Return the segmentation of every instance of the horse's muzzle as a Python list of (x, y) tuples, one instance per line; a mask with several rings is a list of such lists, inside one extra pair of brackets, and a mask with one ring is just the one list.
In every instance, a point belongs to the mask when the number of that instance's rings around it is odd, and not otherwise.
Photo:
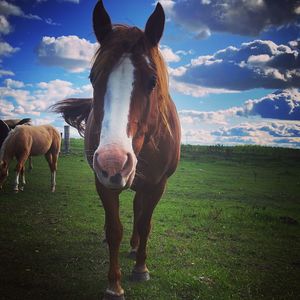
[(137, 160), (135, 154), (127, 151), (113, 144), (114, 145), (106, 145), (99, 148), (95, 151), (93, 159), (93, 168), (100, 182), (106, 187), (110, 189), (122, 189), (130, 187), (134, 179)]

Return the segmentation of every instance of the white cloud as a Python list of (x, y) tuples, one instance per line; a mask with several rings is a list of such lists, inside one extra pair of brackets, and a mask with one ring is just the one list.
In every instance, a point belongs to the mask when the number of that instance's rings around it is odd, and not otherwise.
[(85, 70), (90, 67), (91, 60), (98, 47), (98, 43), (91, 43), (87, 40), (83, 38), (81, 39), (77, 36), (70, 36), (52, 37), (44, 36), (38, 48), (37, 52), (40, 63), (50, 66), (58, 66), (63, 68), (71, 72), (81, 72)]
[(300, 148), (300, 124), (293, 121), (257, 121), (253, 122), (244, 122), (233, 126), (228, 124), (218, 129), (207, 128), (203, 129), (203, 125), (193, 126), (189, 126), (183, 123), (182, 126), (182, 143), (191, 144), (214, 145), (219, 144), (231, 146), (234, 145), (243, 145), (248, 144), (270, 146), (293, 147)]
[(181, 110), (178, 112), (182, 123), (185, 124), (201, 125), (204, 123), (209, 124), (220, 125), (224, 125), (228, 124), (227, 118), (228, 119), (237, 116), (238, 112), (242, 110), (240, 107), (232, 107), (232, 108), (224, 110), (212, 111), (208, 111), (186, 110)]
[(7, 34), (11, 32), (12, 30), (11, 26), (8, 21), (4, 15), (0, 15), (0, 34)]
[(279, 121), (274, 122), (266, 121), (265, 122), (251, 123), (242, 123), (238, 125), (229, 127), (224, 127), (218, 130), (210, 132), (212, 135), (217, 137), (217, 140), (227, 143), (243, 144), (247, 143), (251, 144), (266, 145), (272, 146), (276, 145), (285, 146), (293, 146), (300, 147), (300, 124), (295, 122)]
[(17, 6), (13, 4), (9, 3), (6, 1), (0, 1), (0, 13), (3, 15), (7, 16), (11, 15), (16, 16), (22, 16), (23, 14), (22, 10)]
[[(190, 84), (198, 85), (203, 87), (220, 88), (231, 90), (244, 90), (256, 88), (285, 88), (300, 87), (300, 48), (297, 41), (290, 42), (289, 45), (278, 45), (271, 41), (255, 40), (248, 43), (243, 43), (239, 49), (231, 46), (218, 51), (213, 55), (200, 56), (191, 60), (191, 63), (179, 68), (171, 70), (172, 75), (176, 76), (177, 80)], [(177, 70), (183, 71), (175, 74)]]
[(15, 75), (14, 72), (13, 72), (9, 70), (5, 70), (1, 69), (3, 70), (0, 69), (0, 78), (4, 76), (14, 76)]
[(5, 82), (6, 86), (0, 88), (0, 101), (7, 104), (5, 109), (1, 110), (0, 118), (7, 115), (28, 114), (37, 116), (47, 111), (48, 107), (60, 100), (70, 97), (78, 96), (81, 97), (92, 97), (92, 88), (88, 85), (84, 85), (80, 87), (76, 87), (70, 82), (57, 79), (47, 82), (40, 82), (34, 85), (30, 85), (30, 89), (26, 89), (28, 85), (20, 81), (16, 81), (11, 79), (6, 79)]
[(182, 143), (187, 144), (191, 144), (210, 145), (215, 144), (215, 137), (212, 136), (209, 130), (199, 129), (188, 129), (182, 128)]
[(229, 32), (235, 34), (254, 36), (267, 29), (271, 26), (279, 26), (292, 23), (296, 20), (299, 15), (299, 5), (296, 0), (276, 1), (271, 1), (253, 0), (249, 1), (233, 0), (201, 0), (178, 1), (166, 0), (162, 0), (161, 3), (164, 7), (169, 18), (179, 25), (194, 33), (196, 38), (205, 38), (213, 32)]
[(62, 25), (60, 24), (55, 22), (50, 18), (46, 18), (45, 20), (46, 24), (56, 26)]
[(16, 5), (15, 5), (4, 0), (1, 0), (0, 3), (0, 14), (6, 16), (11, 16), (9, 15), (23, 17), (23, 18), (40, 20), (42, 19), (39, 16), (31, 14), (32, 13), (26, 14), (21, 10), (21, 8)]
[(12, 47), (11, 45), (6, 42), (0, 42), (0, 56), (9, 56), (14, 53), (18, 51), (19, 51), (20, 48), (16, 47), (17, 48)]
[(179, 62), (181, 58), (180, 57), (178, 54), (174, 53), (172, 49), (169, 47), (165, 45), (161, 45), (160, 48), (160, 50), (166, 62)]
[(208, 88), (206, 87), (193, 84), (187, 83), (182, 82), (177, 80), (173, 77), (171, 75), (170, 80), (170, 86), (171, 90), (178, 92), (185, 95), (191, 96), (196, 98), (205, 96), (209, 94), (218, 94), (231, 93), (235, 93), (238, 91), (233, 91), (225, 89), (213, 88)]
[(0, 97), (1, 102), (0, 109), (0, 118), (2, 118), (2, 116), (7, 117), (9, 117), (13, 115), (13, 112), (15, 108), (13, 104), (7, 101), (6, 101)]
[(250, 100), (246, 101), (244, 105), (243, 110), (240, 114), (245, 116), (249, 116), (258, 115), (264, 118), (280, 119), (285, 120), (296, 120), (300, 121), (300, 91), (297, 89), (287, 89), (285, 90), (279, 90), (266, 96), (259, 99)]
[(9, 78), (5, 80), (4, 81), (5, 85), (9, 88), (21, 88), (25, 86), (23, 82), (14, 80), (10, 78)]

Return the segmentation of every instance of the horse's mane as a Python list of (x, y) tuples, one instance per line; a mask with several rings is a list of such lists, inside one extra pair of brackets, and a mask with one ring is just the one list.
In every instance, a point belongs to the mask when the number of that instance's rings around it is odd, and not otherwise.
[(91, 83), (94, 85), (97, 78), (101, 78), (101, 80), (106, 80), (113, 67), (119, 60), (123, 54), (132, 52), (135, 47), (138, 47), (144, 49), (149, 49), (149, 58), (156, 72), (157, 80), (156, 87), (158, 106), (162, 120), (170, 134), (172, 134), (168, 120), (168, 105), (170, 102), (170, 98), (168, 86), (169, 85), (168, 78), (168, 73), (166, 65), (158, 47), (151, 47), (144, 35), (142, 30), (136, 27), (131, 27), (118, 24), (113, 26), (113, 33), (109, 40), (102, 46), (101, 45), (94, 56), (92, 68), (90, 74)]
[(92, 103), (92, 98), (84, 98), (78, 99), (74, 98), (70, 98), (58, 102), (50, 107), (50, 110), (57, 113), (61, 113), (66, 122), (71, 126), (76, 128), (81, 136), (84, 136), (85, 126), (87, 120), (91, 109)]

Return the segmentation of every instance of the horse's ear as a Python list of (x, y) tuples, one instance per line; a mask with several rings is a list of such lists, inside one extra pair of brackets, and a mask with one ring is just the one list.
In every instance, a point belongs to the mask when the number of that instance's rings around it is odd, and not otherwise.
[(148, 39), (153, 47), (156, 46), (159, 42), (162, 36), (164, 28), (165, 20), (165, 16), (164, 11), (162, 5), (158, 2), (154, 11), (147, 21), (145, 29), (145, 34)]
[(99, 0), (95, 6), (93, 13), (93, 28), (97, 39), (100, 44), (101, 44), (106, 37), (112, 30), (112, 25), (111, 20), (107, 12), (104, 7), (103, 2), (102, 0)]

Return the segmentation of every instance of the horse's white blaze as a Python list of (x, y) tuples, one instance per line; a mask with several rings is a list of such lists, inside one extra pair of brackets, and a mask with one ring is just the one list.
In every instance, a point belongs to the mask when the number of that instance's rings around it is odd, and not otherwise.
[(105, 145), (112, 144), (116, 144), (121, 146), (126, 150), (132, 153), (132, 137), (128, 136), (127, 130), (129, 113), (134, 80), (134, 67), (129, 55), (123, 55), (118, 63), (113, 69), (108, 79), (106, 91), (104, 98), (104, 113), (100, 137), (100, 143), (99, 148)]

